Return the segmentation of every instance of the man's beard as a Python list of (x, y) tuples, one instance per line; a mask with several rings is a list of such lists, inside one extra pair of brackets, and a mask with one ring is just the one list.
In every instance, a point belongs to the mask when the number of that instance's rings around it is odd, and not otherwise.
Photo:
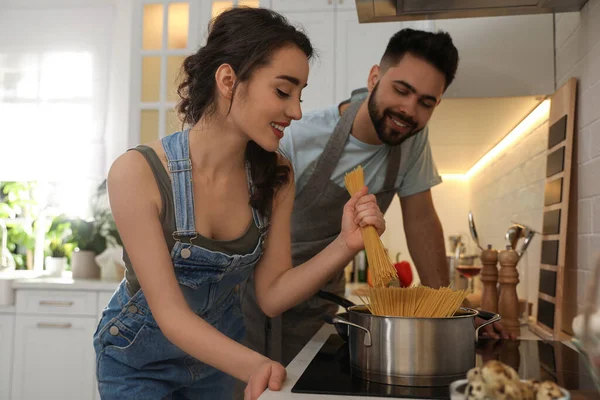
[[(376, 131), (376, 133), (380, 141), (391, 146), (399, 145), (410, 137), (418, 133), (418, 123), (408, 116), (404, 114), (398, 113), (391, 110), (387, 109), (380, 113), (376, 98), (377, 89), (379, 83), (377, 83), (373, 89), (368, 102), (368, 108), (369, 114)], [(392, 116), (401, 121), (409, 126), (410, 130), (405, 134), (388, 127), (388, 123), (387, 120)]]

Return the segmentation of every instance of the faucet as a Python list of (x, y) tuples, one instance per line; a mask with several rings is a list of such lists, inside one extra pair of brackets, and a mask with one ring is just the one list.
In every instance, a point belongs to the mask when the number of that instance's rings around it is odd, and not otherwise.
[(7, 268), (14, 268), (14, 260), (8, 248), (7, 243), (8, 232), (7, 227), (4, 220), (0, 218), (0, 231), (1, 235), (0, 248), (0, 271), (1, 271)]
[(463, 241), (462, 236), (463, 235), (459, 234), (457, 235), (449, 236), (448, 238), (450, 242), (450, 252), (453, 253), (453, 256), (456, 260), (460, 260), (464, 255), (466, 251), (466, 246), (464, 242)]
[(456, 288), (456, 279), (455, 274), (456, 267), (459, 265), (461, 256), (465, 252), (465, 247), (462, 241), (462, 235), (458, 234), (459, 235), (453, 235), (448, 237), (450, 244), (449, 249), (453, 256), (447, 256), (449, 270), (450, 282), (450, 287), (454, 289)]
[(2, 235), (2, 236), (0, 244), (0, 270), (5, 268), (6, 266), (7, 268), (7, 264), (5, 261), (5, 249), (7, 249), (7, 237), (8, 233), (6, 225), (3, 220), (0, 219), (0, 231)]

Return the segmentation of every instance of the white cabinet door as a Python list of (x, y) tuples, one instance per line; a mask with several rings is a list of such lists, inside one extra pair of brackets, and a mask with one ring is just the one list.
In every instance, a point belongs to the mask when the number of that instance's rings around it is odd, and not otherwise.
[[(113, 292), (106, 292), (100, 291), (102, 292), (98, 292), (98, 305), (97, 324), (101, 320), (103, 310), (106, 308), (109, 302), (113, 295)], [(95, 395), (94, 400), (100, 400), (100, 396), (98, 392), (97, 381), (94, 374), (94, 389)], [(94, 366), (95, 368), (95, 361)]]
[[(338, 0), (271, 0), (271, 8), (276, 11), (281, 12), (297, 11), (320, 10), (333, 10), (335, 6), (334, 2)], [(355, 0), (350, 0), (353, 2)]]
[(24, 316), (19, 315), (16, 319), (13, 375), (12, 384), (12, 400), (34, 400), (43, 399), (84, 400), (93, 399), (95, 395), (94, 372), (95, 360), (92, 342), (92, 337), (97, 323), (96, 317)]
[(554, 92), (554, 66), (553, 23), (553, 14), (544, 14), (540, 15), (523, 15), (503, 17), (444, 19), (434, 21), (436, 29), (448, 31), (459, 51), (459, 65), (455, 80), (446, 92), (445, 97), (467, 98), (472, 97), (500, 97), (550, 94)]
[(303, 101), (302, 106), (302, 112), (331, 105), (334, 101), (334, 79), (335, 75), (334, 66), (335, 43), (334, 32), (334, 9), (320, 12), (287, 13), (286, 16), (291, 22), (300, 24), (304, 29), (317, 53), (315, 58), (311, 61), (308, 81), (308, 85), (303, 91), (302, 97)]
[(13, 352), (13, 341), (14, 325), (15, 315), (0, 315), (0, 400), (6, 400), (10, 399), (10, 387), (11, 383), (10, 381), (12, 368)]
[(395, 22), (359, 24), (356, 12), (351, 10), (344, 11), (338, 10), (336, 18), (336, 42), (335, 46), (336, 66), (335, 76), (336, 80), (336, 102), (342, 101), (350, 97), (351, 91), (360, 87), (366, 87), (369, 72), (372, 66), (378, 64), (392, 35), (404, 27), (401, 22)]
[(356, 14), (356, 0), (335, 0), (337, 10), (353, 10)]

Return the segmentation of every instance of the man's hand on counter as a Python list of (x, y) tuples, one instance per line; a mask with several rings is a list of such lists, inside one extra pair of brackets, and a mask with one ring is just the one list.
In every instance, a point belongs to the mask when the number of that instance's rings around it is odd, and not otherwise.
[[(498, 339), (516, 339), (516, 335), (509, 333), (503, 326), (501, 322), (496, 322), (482, 328), (479, 334), (483, 337), (486, 337)], [(475, 319), (476, 327), (482, 325), (485, 321), (477, 316)]]

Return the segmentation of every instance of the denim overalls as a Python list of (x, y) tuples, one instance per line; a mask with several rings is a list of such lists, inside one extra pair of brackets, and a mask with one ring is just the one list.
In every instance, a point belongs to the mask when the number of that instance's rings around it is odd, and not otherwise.
[[(162, 333), (153, 317), (141, 288), (131, 297), (128, 292), (126, 281), (123, 280), (104, 311), (94, 337), (94, 346), (97, 357), (97, 377), (102, 400), (157, 399), (230, 399), (236, 379), (191, 357), (170, 342)], [(240, 284), (246, 280), (262, 255), (262, 248), (269, 222), (252, 207), (253, 221), (261, 232), (258, 242), (250, 254), (232, 255), (211, 251), (193, 244), (196, 233), (195, 229), (191, 166), (189, 151), (188, 130), (165, 137), (162, 141), (168, 161), (168, 166), (172, 181), (177, 231), (172, 234), (177, 239), (171, 253), (176, 276), (189, 307), (198, 315), (228, 337), (241, 342), (245, 334), (245, 327), (240, 305)], [(249, 190), (253, 190), (248, 161), (246, 167)]]

